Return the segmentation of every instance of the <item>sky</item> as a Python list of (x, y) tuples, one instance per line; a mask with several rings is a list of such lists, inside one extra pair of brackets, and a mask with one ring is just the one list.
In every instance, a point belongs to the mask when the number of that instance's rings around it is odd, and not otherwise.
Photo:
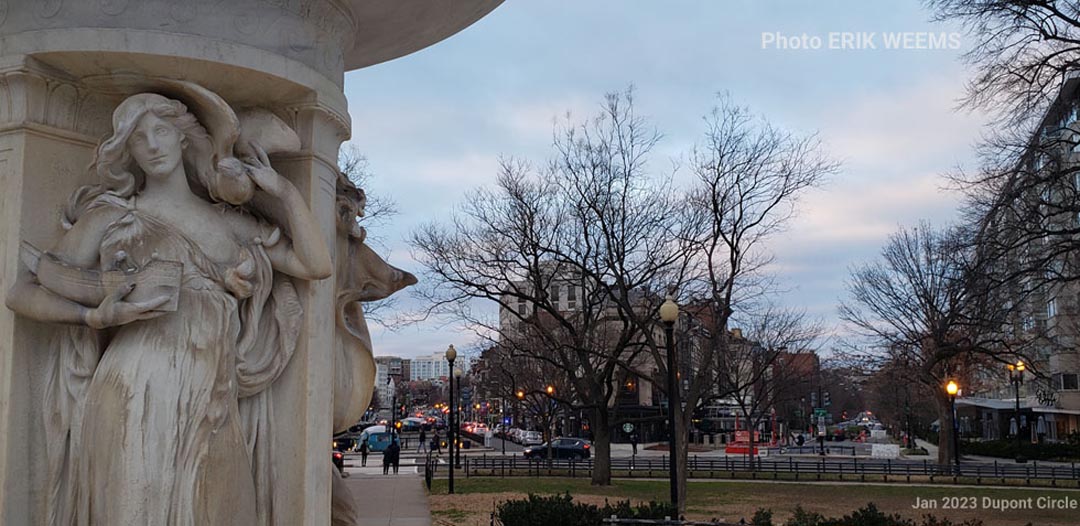
[[(367, 157), (373, 177), (365, 191), (395, 200), (400, 215), (369, 233), (381, 240), (377, 247), (391, 263), (419, 275), (423, 269), (412, 259), (406, 238), (422, 223), (445, 219), (473, 188), (494, 184), (500, 155), (543, 161), (550, 153), (554, 119), (567, 113), (581, 118), (596, 113), (605, 93), (635, 87), (635, 109), (665, 135), (651, 164), (660, 172), (685, 153), (704, 133), (702, 117), (713, 108), (721, 92), (776, 124), (797, 133), (819, 133), (828, 153), (843, 163), (839, 173), (803, 198), (791, 226), (770, 244), (785, 305), (801, 308), (841, 334), (836, 307), (845, 296), (844, 283), (851, 266), (874, 259), (890, 233), (925, 219), (940, 225), (956, 219), (957, 196), (946, 188), (945, 174), (975, 165), (973, 150), (988, 122), (986, 116), (957, 108), (970, 72), (960, 59), (969, 39), (958, 27), (934, 22), (920, 0), (542, 0), (509, 0), (474, 25), (440, 43), (410, 55), (346, 74), (345, 85), (352, 121), (350, 145)], [(395, 330), (372, 326), (376, 355), (419, 356), (443, 351), (449, 343), (466, 350), (475, 342), (455, 325), (432, 321)], [(416, 302), (403, 292), (397, 308), (413, 308)], [(932, 47), (925, 34), (944, 35)], [(853, 33), (846, 50), (842, 33)]]

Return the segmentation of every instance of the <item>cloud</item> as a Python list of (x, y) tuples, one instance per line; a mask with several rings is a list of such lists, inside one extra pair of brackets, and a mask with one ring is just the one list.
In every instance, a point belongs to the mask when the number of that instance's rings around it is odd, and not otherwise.
[(968, 158), (981, 129), (987, 123), (984, 115), (955, 110), (965, 82), (960, 69), (948, 75), (917, 79), (914, 83), (864, 95), (852, 102), (840, 101), (822, 112), (823, 134), (828, 143), (857, 169), (866, 166), (876, 167), (884, 173), (896, 173), (918, 168), (920, 164), (945, 170), (952, 167), (939, 165), (942, 160), (958, 160)]

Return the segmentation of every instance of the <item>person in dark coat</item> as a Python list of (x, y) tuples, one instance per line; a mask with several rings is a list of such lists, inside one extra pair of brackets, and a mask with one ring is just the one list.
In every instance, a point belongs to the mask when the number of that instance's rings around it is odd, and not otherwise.
[(400, 453), (401, 449), (398, 440), (393, 440), (384, 453), (384, 474), (387, 474), (389, 466), (392, 466), (394, 474), (398, 474), (400, 459)]
[(366, 439), (361, 441), (360, 450), (361, 455), (362, 467), (366, 467), (367, 459), (370, 451), (369, 449), (368, 442)]
[(383, 473), (384, 475), (388, 474), (391, 463), (391, 457), (392, 453), (391, 451), (394, 446), (397, 442), (392, 439), (391, 444), (384, 449), (382, 453), (382, 461)]
[(428, 446), (427, 441), (427, 437), (426, 432), (422, 427), (419, 433), (417, 449), (417, 453), (420, 453), (426, 451)]

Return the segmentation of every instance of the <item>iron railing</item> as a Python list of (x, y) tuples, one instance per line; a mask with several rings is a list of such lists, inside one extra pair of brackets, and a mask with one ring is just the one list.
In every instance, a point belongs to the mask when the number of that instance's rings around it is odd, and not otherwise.
[[(865, 480), (869, 477), (886, 482), (912, 482), (913, 477), (924, 483), (926, 478), (931, 482), (947, 481), (979, 484), (1022, 485), (1038, 481), (1048, 481), (1055, 486), (1059, 483), (1080, 486), (1080, 467), (1075, 463), (1063, 465), (1032, 462), (1027, 464), (971, 462), (959, 466), (938, 464), (931, 461), (845, 458), (801, 459), (753, 459), (728, 457), (706, 458), (690, 456), (687, 464), (688, 478), (736, 478), (747, 475), (754, 477), (802, 480)], [(529, 459), (519, 456), (462, 456), (464, 476), (545, 476), (590, 477), (595, 460)], [(666, 478), (668, 474), (668, 457), (611, 458), (611, 473), (616, 478)]]

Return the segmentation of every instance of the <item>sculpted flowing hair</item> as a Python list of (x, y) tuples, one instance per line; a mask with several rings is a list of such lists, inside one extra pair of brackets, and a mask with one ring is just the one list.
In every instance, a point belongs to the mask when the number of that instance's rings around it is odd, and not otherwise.
[(81, 188), (74, 193), (65, 212), (65, 226), (70, 227), (97, 195), (107, 192), (126, 199), (138, 193), (145, 184), (145, 176), (128, 150), (127, 142), (140, 119), (147, 114), (153, 114), (175, 126), (183, 136), (182, 143), (185, 147), (182, 153), (182, 159), (189, 185), (193, 193), (209, 201), (214, 180), (213, 151), (210, 137), (206, 130), (182, 102), (152, 93), (142, 93), (128, 97), (114, 110), (112, 121), (113, 133), (98, 146), (91, 167), (100, 179), (99, 184)]
[(113, 113), (113, 135), (99, 145), (93, 165), (105, 188), (127, 199), (138, 192), (144, 183), (144, 176), (127, 149), (127, 142), (137, 124), (144, 115), (151, 113), (178, 128), (182, 134), (185, 147), (182, 155), (184, 167), (193, 190), (205, 197), (213, 169), (212, 163), (212, 148), (210, 138), (206, 130), (187, 109), (182, 102), (151, 93), (142, 93), (126, 98)]

